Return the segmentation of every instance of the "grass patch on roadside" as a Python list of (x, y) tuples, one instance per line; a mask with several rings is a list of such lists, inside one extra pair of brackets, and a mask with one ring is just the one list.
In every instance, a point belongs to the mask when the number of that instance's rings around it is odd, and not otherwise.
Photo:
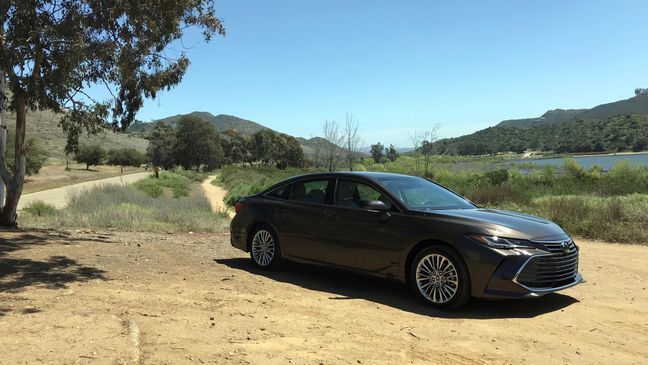
[(41, 217), (42, 216), (48, 216), (52, 215), (56, 213), (56, 208), (52, 205), (49, 204), (42, 201), (34, 201), (27, 204), (23, 209), (25, 211), (32, 215)]
[(185, 170), (179, 167), (171, 171), (174, 173), (183, 176), (195, 182), (202, 182), (208, 178), (208, 174), (207, 173), (192, 171), (194, 170)]
[(33, 211), (25, 210), (21, 214), (21, 223), (27, 226), (42, 227), (48, 228), (53, 227), (78, 228), (118, 229), (128, 231), (172, 232), (220, 232), (227, 226), (227, 219), (220, 214), (213, 213), (210, 204), (200, 191), (196, 191), (183, 197), (176, 198), (164, 196), (154, 197), (132, 186), (104, 185), (86, 190), (70, 198), (68, 206), (64, 209), (56, 210), (51, 214), (43, 215), (35, 215)]
[(565, 229), (570, 234), (595, 239), (599, 239), (612, 242), (635, 243), (648, 243), (648, 194), (630, 194), (632, 195), (607, 197), (588, 195), (547, 196), (535, 199), (526, 205), (520, 205), (513, 203), (504, 204), (494, 207), (510, 210), (519, 211), (544, 217), (553, 221)]
[(152, 173), (148, 178), (137, 181), (134, 186), (141, 191), (154, 198), (160, 197), (164, 195), (166, 191), (170, 191), (171, 195), (175, 198), (185, 197), (189, 195), (190, 185), (192, 184), (192, 180), (186, 177), (173, 172), (161, 172), (158, 179)]

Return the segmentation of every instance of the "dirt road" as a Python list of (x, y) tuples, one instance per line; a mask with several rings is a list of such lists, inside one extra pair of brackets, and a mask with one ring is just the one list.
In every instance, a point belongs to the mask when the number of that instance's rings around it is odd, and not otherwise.
[(74, 184), (58, 188), (46, 190), (28, 194), (23, 194), (19, 202), (18, 209), (20, 210), (32, 201), (43, 201), (56, 207), (57, 208), (63, 208), (67, 203), (67, 198), (72, 195), (82, 190), (97, 186), (104, 184), (116, 184), (125, 185), (133, 183), (150, 175), (150, 172), (139, 172), (116, 177), (90, 181)]
[(217, 175), (212, 175), (206, 180), (201, 184), (201, 186), (207, 199), (208, 199), (213, 211), (217, 213), (221, 211), (226, 210), (231, 218), (235, 213), (225, 205), (224, 200), (227, 191), (222, 187), (213, 185), (212, 183), (217, 177)]
[(582, 248), (581, 268), (588, 282), (564, 292), (534, 300), (514, 301), (472, 301), (466, 309), (450, 313), (433, 310), (415, 301), (402, 286), (347, 273), (293, 264), (276, 273), (256, 270), (245, 254), (230, 247), (227, 233), (212, 235), (173, 235), (108, 232), (95, 233), (46, 231), (0, 232), (0, 364), (34, 363), (97, 364), (130, 363), (159, 364), (195, 363), (240, 364), (348, 364), (412, 363), (455, 364), (645, 364), (648, 354), (648, 282), (647, 247), (609, 244), (579, 240)]

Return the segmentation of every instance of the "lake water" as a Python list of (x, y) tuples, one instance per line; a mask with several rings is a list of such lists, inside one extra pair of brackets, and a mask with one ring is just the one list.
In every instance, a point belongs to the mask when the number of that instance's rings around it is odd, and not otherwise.
[[(577, 156), (573, 157), (580, 165), (586, 169), (589, 169), (596, 164), (602, 166), (603, 170), (609, 170), (619, 161), (627, 160), (632, 164), (640, 166), (648, 166), (648, 153), (643, 153), (639, 154), (615, 155), (593, 156)], [(548, 165), (554, 166), (560, 168), (564, 163), (565, 157), (561, 157), (559, 158), (533, 159), (523, 159), (512, 161), (514, 163), (533, 163), (534, 165), (542, 167)]]

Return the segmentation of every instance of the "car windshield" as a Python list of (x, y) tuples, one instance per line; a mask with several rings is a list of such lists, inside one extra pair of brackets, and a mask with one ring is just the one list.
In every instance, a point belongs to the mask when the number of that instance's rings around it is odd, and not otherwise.
[(394, 176), (377, 178), (378, 182), (409, 209), (414, 210), (429, 210), (452, 209), (473, 209), (477, 207), (464, 198), (436, 184), (424, 179), (416, 177), (398, 176)]

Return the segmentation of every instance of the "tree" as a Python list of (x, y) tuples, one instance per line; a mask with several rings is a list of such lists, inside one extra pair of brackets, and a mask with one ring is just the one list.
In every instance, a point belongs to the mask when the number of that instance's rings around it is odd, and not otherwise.
[(172, 126), (165, 122), (157, 122), (151, 134), (147, 139), (149, 140), (149, 144), (147, 148), (147, 155), (151, 162), (155, 166), (160, 166), (166, 169), (172, 168), (176, 163), (174, 153), (174, 147), (176, 143), (176, 132)]
[(430, 129), (424, 130), (416, 130), (410, 133), (410, 139), (414, 146), (413, 154), (415, 159), (416, 174), (420, 176), (420, 157), (423, 156), (424, 173), (425, 177), (429, 175), (429, 168), (430, 158), (434, 151), (433, 145), (437, 140), (437, 132), (441, 125), (437, 124)]
[(123, 174), (123, 167), (126, 166), (138, 167), (144, 164), (148, 161), (147, 155), (133, 148), (122, 148), (108, 151), (107, 156), (107, 161), (106, 161), (108, 165), (119, 166), (121, 167), (121, 171)]
[[(48, 157), (47, 151), (41, 147), (37, 140), (29, 138), (26, 144), (26, 167), (25, 171), (26, 175), (32, 175), (37, 174), (44, 164)], [(11, 133), (8, 133), (7, 158), (8, 167), (11, 172), (15, 171), (14, 158), (13, 137)]]
[(268, 165), (275, 157), (275, 145), (276, 139), (273, 132), (267, 129), (263, 129), (256, 132), (251, 136), (248, 145), (252, 161), (257, 162), (261, 162)]
[(326, 120), (323, 128), (324, 134), (324, 138), (326, 141), (324, 145), (324, 151), (326, 160), (326, 164), (329, 172), (332, 172), (336, 167), (338, 161), (340, 149), (340, 144), (342, 144), (344, 137), (340, 132), (336, 121), (330, 121)]
[(248, 156), (248, 152), (246, 140), (244, 136), (240, 134), (237, 130), (231, 129), (227, 129), (221, 134), (222, 139), (222, 143), (225, 160), (225, 164), (232, 164), (244, 162)]
[(276, 167), (280, 169), (284, 169), (287, 167), (302, 167), (304, 163), (304, 155), (301, 146), (296, 138), (285, 134), (274, 134), (274, 154), (273, 160), (276, 162)]
[(398, 152), (392, 144), (390, 144), (389, 148), (388, 148), (386, 153), (386, 157), (389, 161), (393, 162), (397, 160), (399, 156)]
[[(180, 39), (187, 28), (198, 28), (206, 42), (216, 33), (224, 35), (225, 31), (220, 20), (215, 15), (212, 0), (196, 0), (159, 1), (155, 0), (123, 1), (62, 0), (44, 0), (40, 1), (4, 1), (0, 6), (2, 25), (0, 29), (0, 97), (3, 101), (0, 108), (0, 176), (6, 187), (6, 200), (0, 212), (0, 225), (11, 226), (16, 225), (16, 208), (22, 192), (26, 168), (26, 111), (48, 109), (63, 115), (60, 125), (68, 136), (66, 153), (78, 150), (78, 137), (82, 132), (97, 133), (105, 128), (126, 129), (143, 103), (143, 97), (155, 97), (160, 90), (167, 89), (179, 83), (189, 64), (188, 58), (182, 53), (175, 58), (168, 46)], [(14, 149), (14, 170), (10, 172), (6, 158), (6, 127), (5, 110), (15, 113), (16, 121)], [(97, 86), (105, 86), (112, 98), (97, 101), (88, 91)]]
[(86, 169), (88, 171), (90, 166), (96, 166), (101, 164), (105, 157), (106, 153), (100, 146), (96, 145), (91, 145), (89, 146), (85, 145), (81, 145), (77, 150), (74, 160), (77, 162), (86, 164)]
[(344, 144), (346, 148), (345, 155), (346, 153), (346, 161), (348, 165), (349, 171), (353, 171), (353, 164), (354, 160), (358, 154), (358, 150), (360, 141), (358, 134), (358, 130), (359, 124), (357, 119), (351, 113), (347, 113), (346, 117), (346, 121), (344, 131)]
[(384, 151), (385, 149), (383, 145), (379, 142), (376, 144), (371, 145), (371, 149), (370, 152), (373, 159), (374, 163), (382, 163), (384, 158)]
[(195, 169), (198, 173), (204, 164), (207, 170), (211, 170), (222, 165), (224, 157), (222, 148), (220, 144), (220, 138), (213, 125), (199, 118), (188, 116), (184, 116), (177, 122), (176, 141), (173, 150), (176, 162), (185, 169)]

